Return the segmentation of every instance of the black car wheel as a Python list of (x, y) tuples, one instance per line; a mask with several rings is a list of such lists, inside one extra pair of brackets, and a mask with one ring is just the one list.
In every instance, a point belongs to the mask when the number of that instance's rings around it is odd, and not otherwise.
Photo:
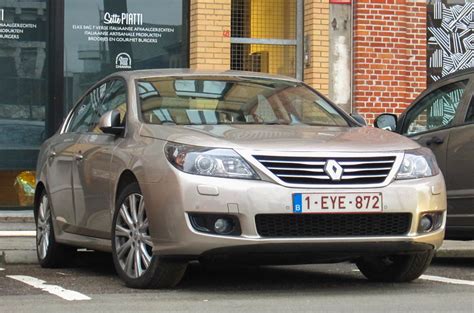
[(430, 264), (434, 254), (434, 250), (428, 250), (428, 251), (410, 254), (379, 257), (368, 257), (362, 258), (356, 261), (357, 266), (364, 276), (373, 281), (386, 282), (410, 282), (420, 277), (425, 271)]

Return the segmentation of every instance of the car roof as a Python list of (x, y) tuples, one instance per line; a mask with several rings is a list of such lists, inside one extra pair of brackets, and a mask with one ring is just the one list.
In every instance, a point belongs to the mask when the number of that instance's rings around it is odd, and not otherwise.
[(469, 69), (464, 69), (447, 75), (436, 81), (436, 83), (443, 82), (450, 79), (454, 78), (458, 76), (462, 76), (468, 74), (474, 74), (474, 68), (467, 68)]
[(109, 76), (120, 76), (126, 79), (143, 79), (155, 77), (177, 77), (206, 76), (229, 77), (256, 78), (271, 79), (288, 81), (295, 82), (302, 82), (294, 78), (286, 76), (255, 72), (241, 71), (230, 70), (226, 71), (199, 70), (189, 69), (150, 69), (148, 70), (143, 70), (123, 71), (115, 73)]

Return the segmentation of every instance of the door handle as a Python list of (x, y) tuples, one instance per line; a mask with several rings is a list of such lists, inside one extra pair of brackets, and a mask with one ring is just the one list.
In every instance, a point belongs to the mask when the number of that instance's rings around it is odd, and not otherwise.
[(78, 154), (75, 155), (75, 160), (78, 161), (82, 161), (84, 157), (82, 156), (84, 155)]
[(53, 159), (54, 158), (58, 155), (57, 154), (55, 151), (51, 151), (49, 154), (49, 158)]
[(432, 137), (431, 139), (427, 140), (425, 144), (428, 146), (429, 146), (433, 144), (439, 145), (445, 142), (444, 141), (443, 139), (436, 136)]

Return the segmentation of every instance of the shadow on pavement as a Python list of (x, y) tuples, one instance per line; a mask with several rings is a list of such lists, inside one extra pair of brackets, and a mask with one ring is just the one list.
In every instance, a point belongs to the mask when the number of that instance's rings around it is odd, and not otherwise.
[(474, 270), (474, 258), (437, 258), (432, 261), (433, 266), (434, 265), (439, 265), (451, 267), (462, 268), (473, 268)]
[[(353, 270), (357, 267), (348, 263), (292, 266), (246, 266), (211, 264), (203, 265), (197, 262), (192, 262), (188, 268), (186, 275), (175, 291), (181, 291), (202, 293), (211, 292), (215, 294), (230, 292), (275, 292), (284, 294), (289, 291), (314, 292), (332, 292), (336, 290), (340, 292), (362, 293), (373, 292), (381, 288), (392, 291), (414, 289), (419, 288), (420, 280), (411, 284), (387, 284), (370, 282), (363, 277), (361, 273)], [(117, 276), (114, 267), (111, 254), (95, 252), (78, 252), (74, 262), (65, 271), (74, 276), (78, 280), (87, 279), (92, 277), (101, 278), (102, 282), (97, 282), (100, 287), (100, 292), (132, 293), (137, 292), (159, 292), (155, 290), (144, 291), (128, 289)], [(435, 262), (450, 266), (460, 266), (459, 261), (442, 259)], [(469, 265), (467, 260), (460, 265), (472, 266), (472, 258)]]

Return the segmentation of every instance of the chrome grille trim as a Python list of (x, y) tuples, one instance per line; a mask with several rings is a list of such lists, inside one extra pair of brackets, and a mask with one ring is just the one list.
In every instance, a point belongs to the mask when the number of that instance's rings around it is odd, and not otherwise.
[[(283, 152), (285, 153), (271, 152), (269, 153), (257, 151), (239, 151), (251, 164), (258, 168), (271, 179), (280, 184), (288, 187), (309, 188), (324, 188), (345, 187), (349, 188), (362, 187), (382, 187), (388, 185), (394, 178), (403, 159), (404, 153), (400, 151), (384, 153), (349, 153), (337, 152), (333, 153), (329, 152), (325, 153), (318, 152), (312, 153), (297, 152), (293, 153)], [(335, 160), (344, 170), (340, 180), (332, 180), (324, 170), (327, 160)]]
[(264, 162), (278, 163), (291, 164), (295, 164), (312, 165), (319, 165), (324, 166), (325, 164), (325, 162), (321, 162), (301, 161), (288, 161), (270, 160), (261, 159), (263, 160), (258, 160), (263, 163)]
[(385, 167), (381, 168), (348, 168), (344, 170), (344, 172), (349, 173), (359, 172), (370, 171), (390, 171), (391, 169), (391, 167)]
[(355, 165), (372, 164), (391, 164), (394, 162), (392, 161), (377, 161), (369, 162), (371, 161), (366, 162), (360, 161), (341, 161), (343, 162), (338, 162), (340, 165), (345, 166)]

